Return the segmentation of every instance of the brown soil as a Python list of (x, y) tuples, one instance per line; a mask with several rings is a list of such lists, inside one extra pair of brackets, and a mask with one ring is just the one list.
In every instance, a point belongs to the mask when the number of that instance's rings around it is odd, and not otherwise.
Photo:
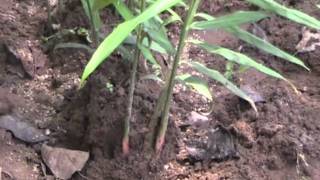
[[(295, 84), (302, 95), (297, 95), (289, 85), (284, 82), (267, 77), (253, 70), (240, 74), (235, 81), (241, 85), (249, 85), (262, 95), (266, 102), (257, 103), (259, 115), (255, 114), (253, 110), (244, 102), (213, 81), (209, 80), (210, 87), (214, 95), (214, 108), (212, 113), (206, 116), (208, 120), (205, 125), (195, 125), (190, 122), (191, 113), (208, 110), (209, 102), (194, 92), (177, 85), (175, 89), (168, 131), (164, 149), (159, 156), (143, 151), (144, 139), (148, 131), (147, 127), (159, 94), (160, 85), (155, 82), (147, 80), (139, 80), (134, 97), (134, 116), (131, 123), (130, 144), (130, 156), (122, 157), (121, 150), (122, 122), (126, 114), (127, 97), (130, 63), (121, 60), (121, 56), (115, 54), (94, 73), (84, 88), (78, 90), (80, 74), (90, 54), (79, 50), (52, 50), (52, 45), (44, 45), (40, 37), (49, 35), (45, 1), (0, 0), (0, 114), (11, 113), (18, 113), (37, 127), (50, 132), (51, 139), (48, 143), (52, 146), (90, 151), (90, 159), (82, 172), (74, 174), (73, 179), (215, 179), (320, 179), (320, 122), (317, 116), (320, 111), (320, 64), (318, 60), (320, 53), (319, 49), (312, 52), (296, 54), (311, 68), (310, 72), (260, 51), (221, 31), (214, 31), (203, 34), (196, 32), (194, 36), (206, 39), (211, 42), (234, 49), (241, 47), (243, 52), (279, 71)], [(39, 150), (40, 144), (27, 144), (14, 138), (10, 132), (0, 129), (0, 179), (51, 179), (50, 172), (44, 169)], [(295, 47), (302, 37), (302, 27), (277, 16), (257, 23), (265, 32), (270, 42), (291, 53), (295, 53)], [(62, 29), (89, 26), (79, 1), (73, 0), (66, 3), (64, 9), (53, 14), (53, 22), (61, 25)], [(211, 140), (216, 128), (221, 130), (220, 137), (214, 141), (221, 141), (227, 150), (229, 142), (233, 149), (224, 158), (211, 146), (205, 156), (197, 158), (191, 156), (190, 147), (201, 147), (206, 142)], [(225, 4), (223, 0), (204, 1), (200, 9), (213, 15), (224, 14), (239, 8), (248, 9), (253, 8), (242, 1), (235, 1)], [(224, 62), (221, 57), (210, 55), (194, 47), (188, 47), (183, 57), (199, 59), (209, 67), (224, 71)], [(286, 5), (298, 8), (320, 19), (320, 11), (313, 5), (315, 1), (283, 1)], [(110, 8), (102, 14), (108, 22), (102, 31), (107, 34), (120, 20)], [(75, 36), (59, 39), (54, 43), (71, 41), (86, 43), (84, 39)], [(172, 25), (172, 40), (176, 42), (179, 27)], [(114, 84), (113, 91), (107, 90), (106, 83)], [(181, 67), (180, 72), (191, 72), (189, 68)], [(146, 74), (140, 69), (139, 78)], [(13, 56), (12, 50), (20, 53)]]

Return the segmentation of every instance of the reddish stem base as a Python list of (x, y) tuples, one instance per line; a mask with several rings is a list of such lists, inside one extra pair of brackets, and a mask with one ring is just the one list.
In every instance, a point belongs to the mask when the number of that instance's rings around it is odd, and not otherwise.
[(156, 148), (155, 146), (156, 152), (157, 154), (161, 153), (162, 150), (164, 145), (165, 137), (164, 136), (160, 136), (159, 138), (158, 136), (156, 143)]
[(129, 138), (124, 138), (122, 141), (122, 152), (124, 156), (127, 156), (129, 153)]

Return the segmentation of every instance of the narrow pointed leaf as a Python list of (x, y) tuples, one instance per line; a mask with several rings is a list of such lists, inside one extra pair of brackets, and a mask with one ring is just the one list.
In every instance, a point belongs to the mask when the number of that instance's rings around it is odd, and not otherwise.
[(175, 50), (175, 49), (169, 40), (165, 32), (164, 33), (160, 33), (162, 32), (158, 30), (160, 29), (147, 28), (146, 31), (150, 36), (152, 40), (156, 42), (158, 44), (163, 48), (165, 49), (168, 54), (174, 54)]
[(311, 27), (311, 28), (320, 29), (320, 21), (319, 21), (315, 18), (308, 15), (298, 10), (288, 8), (280, 4), (273, 0), (247, 0), (247, 1), (260, 7), (264, 9), (272, 12), (284, 17), (301, 24)]
[(146, 21), (168, 8), (169, 8), (174, 5), (181, 1), (182, 0), (158, 0), (157, 2), (153, 4), (144, 11), (139, 15), (136, 17), (117, 26), (114, 30), (99, 46), (96, 51), (93, 55), (85, 68), (85, 69), (82, 75), (81, 82), (82, 83), (84, 82), (91, 73), (95, 71), (98, 66), (117, 48), (135, 28), (140, 24)]
[[(92, 4), (91, 0), (88, 1), (91, 2), (91, 6), (90, 9), (91, 7), (92, 16), (93, 20), (92, 18), (93, 24), (95, 29), (98, 30), (101, 26), (102, 24), (100, 16), (99, 11), (93, 11), (92, 8)], [(90, 17), (89, 8), (86, 1), (87, 0), (81, 0), (82, 4), (83, 7), (88, 18), (90, 19), (91, 15)]]
[(267, 67), (262, 64), (256, 62), (256, 61), (245, 55), (231, 50), (229, 49), (213, 45), (196, 40), (192, 40), (191, 42), (196, 45), (206, 50), (211, 53), (217, 54), (224, 57), (226, 59), (230, 61), (241, 65), (248, 66), (268, 75), (273, 77), (287, 81), (282, 75), (271, 69)]
[(258, 11), (238, 11), (229, 15), (222, 16), (214, 19), (205, 21), (195, 22), (192, 25), (191, 23), (191, 28), (199, 30), (223, 28), (232, 26), (244, 24), (245, 23), (254, 22), (262, 19), (267, 17), (269, 16), (265, 13)]
[[(280, 49), (276, 47), (270, 43), (246, 31), (237, 26), (232, 26), (234, 27), (230, 27), (224, 28), (226, 31), (232, 34), (236, 37), (266, 52), (289, 61), (290, 62), (301, 66), (308, 70), (310, 69), (299, 59)], [(209, 20), (216, 19), (212, 16), (204, 13), (198, 13), (197, 17), (205, 18), (203, 19)]]
[(248, 43), (255, 46), (260, 49), (275, 56), (288, 60), (290, 62), (301, 66), (308, 70), (310, 69), (299, 59), (280, 49), (274, 46), (270, 43), (238, 27), (229, 27), (231, 28), (226, 28), (227, 31), (231, 33), (235, 36)]
[(210, 69), (203, 65), (197, 62), (191, 62), (190, 65), (199, 72), (206, 75), (211, 78), (221, 83), (228, 89), (236, 95), (240, 97), (249, 102), (249, 103), (253, 108), (257, 113), (257, 109), (254, 102), (251, 98), (235, 85), (230, 81), (223, 76), (220, 72), (212, 69)]
[[(174, 49), (172, 44), (167, 36), (166, 31), (162, 25), (161, 23), (157, 23), (156, 17), (159, 17), (157, 16), (156, 16), (152, 19), (144, 23), (144, 29), (149, 35), (152, 39), (153, 41), (151, 45), (155, 48), (159, 47), (159, 46), (166, 50), (166, 52), (163, 52), (163, 51), (160, 53), (174, 53)], [(127, 6), (122, 1), (118, 1), (114, 3), (114, 5), (118, 11), (125, 20), (129, 20), (133, 18), (134, 17), (133, 14)], [(162, 19), (160, 18), (159, 18), (160, 20)]]

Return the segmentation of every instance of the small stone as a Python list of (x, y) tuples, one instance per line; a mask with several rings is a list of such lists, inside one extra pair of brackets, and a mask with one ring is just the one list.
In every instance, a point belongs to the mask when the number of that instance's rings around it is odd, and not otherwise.
[(51, 134), (51, 133), (50, 129), (46, 129), (45, 131), (45, 135), (47, 135), (47, 136)]
[(302, 89), (303, 92), (306, 92), (308, 89), (307, 85), (306, 87), (305, 85)]
[(33, 125), (26, 122), (24, 122), (21, 117), (10, 115), (6, 115), (4, 116), (0, 116), (0, 127), (5, 129), (11, 131), (15, 137), (25, 142), (31, 143), (35, 143), (47, 140), (50, 138), (45, 135), (38, 129), (32, 126)]
[(209, 122), (209, 121), (208, 117), (205, 116), (198, 113), (194, 111), (193, 110), (190, 114), (189, 119), (188, 117), (189, 124), (193, 126), (193, 127), (200, 128), (206, 126)]

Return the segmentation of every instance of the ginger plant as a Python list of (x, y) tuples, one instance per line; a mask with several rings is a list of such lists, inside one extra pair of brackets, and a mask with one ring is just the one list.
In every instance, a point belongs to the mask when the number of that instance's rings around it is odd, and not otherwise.
[[(214, 17), (210, 15), (196, 12), (201, 0), (190, 0), (188, 4), (188, 13), (181, 32), (178, 46), (176, 51), (166, 40), (164, 41), (153, 31), (147, 32), (152, 39), (151, 43), (146, 39), (141, 36), (141, 25), (148, 28), (148, 23), (160, 13), (167, 10), (172, 14), (173, 19), (177, 20), (181, 19), (169, 8), (184, 1), (180, 0), (162, 0), (152, 1), (151, 5), (144, 10), (139, 15), (135, 16), (126, 8), (121, 0), (95, 0), (95, 2), (102, 1), (104, 6), (109, 3), (114, 5), (125, 21), (117, 26), (110, 35), (105, 38), (93, 54), (84, 71), (81, 80), (82, 85), (85, 81), (112, 52), (126, 42), (131, 35), (133, 31), (138, 31), (134, 41), (136, 51), (133, 67), (136, 67), (135, 60), (140, 58), (140, 51), (149, 62), (155, 62), (151, 50), (162, 53), (164, 49), (169, 57), (173, 56), (174, 58), (170, 72), (163, 89), (159, 97), (157, 106), (149, 126), (153, 130), (152, 132), (156, 138), (147, 138), (148, 143), (155, 139), (154, 147), (157, 152), (161, 151), (163, 147), (168, 124), (170, 107), (173, 88), (175, 84), (176, 76), (182, 52), (186, 42), (204, 49), (210, 53), (219, 55), (223, 57), (229, 62), (250, 68), (253, 68), (272, 77), (286, 81), (296, 92), (296, 89), (292, 82), (274, 70), (256, 61), (243, 53), (234, 51), (229, 49), (197, 40), (186, 41), (189, 30), (201, 30), (222, 29), (232, 34), (242, 40), (266, 52), (300, 66), (308, 70), (308, 68), (302, 61), (290, 54), (281, 50), (270, 43), (254, 35), (239, 27), (241, 24), (255, 22), (270, 17), (273, 13), (311, 28), (320, 29), (320, 22), (316, 19), (300, 11), (285, 7), (273, 0), (246, 0), (262, 9), (258, 11), (239, 11), (219, 17)], [(258, 111), (253, 100), (220, 72), (209, 68), (197, 61), (184, 60), (180, 63), (185, 63), (197, 71), (219, 82), (233, 93), (249, 102), (255, 111)], [(130, 118), (124, 121), (125, 125), (123, 140), (123, 153), (127, 155), (129, 148), (129, 138)], [(129, 93), (132, 98), (135, 85), (131, 83)], [(131, 72), (131, 82), (135, 82), (135, 71)], [(193, 21), (194, 17), (204, 19), (200, 21)], [(132, 110), (128, 105), (128, 118)], [(157, 45), (152, 47), (153, 41)], [(208, 94), (208, 87), (204, 94)], [(96, 13), (95, 11), (90, 13)]]

